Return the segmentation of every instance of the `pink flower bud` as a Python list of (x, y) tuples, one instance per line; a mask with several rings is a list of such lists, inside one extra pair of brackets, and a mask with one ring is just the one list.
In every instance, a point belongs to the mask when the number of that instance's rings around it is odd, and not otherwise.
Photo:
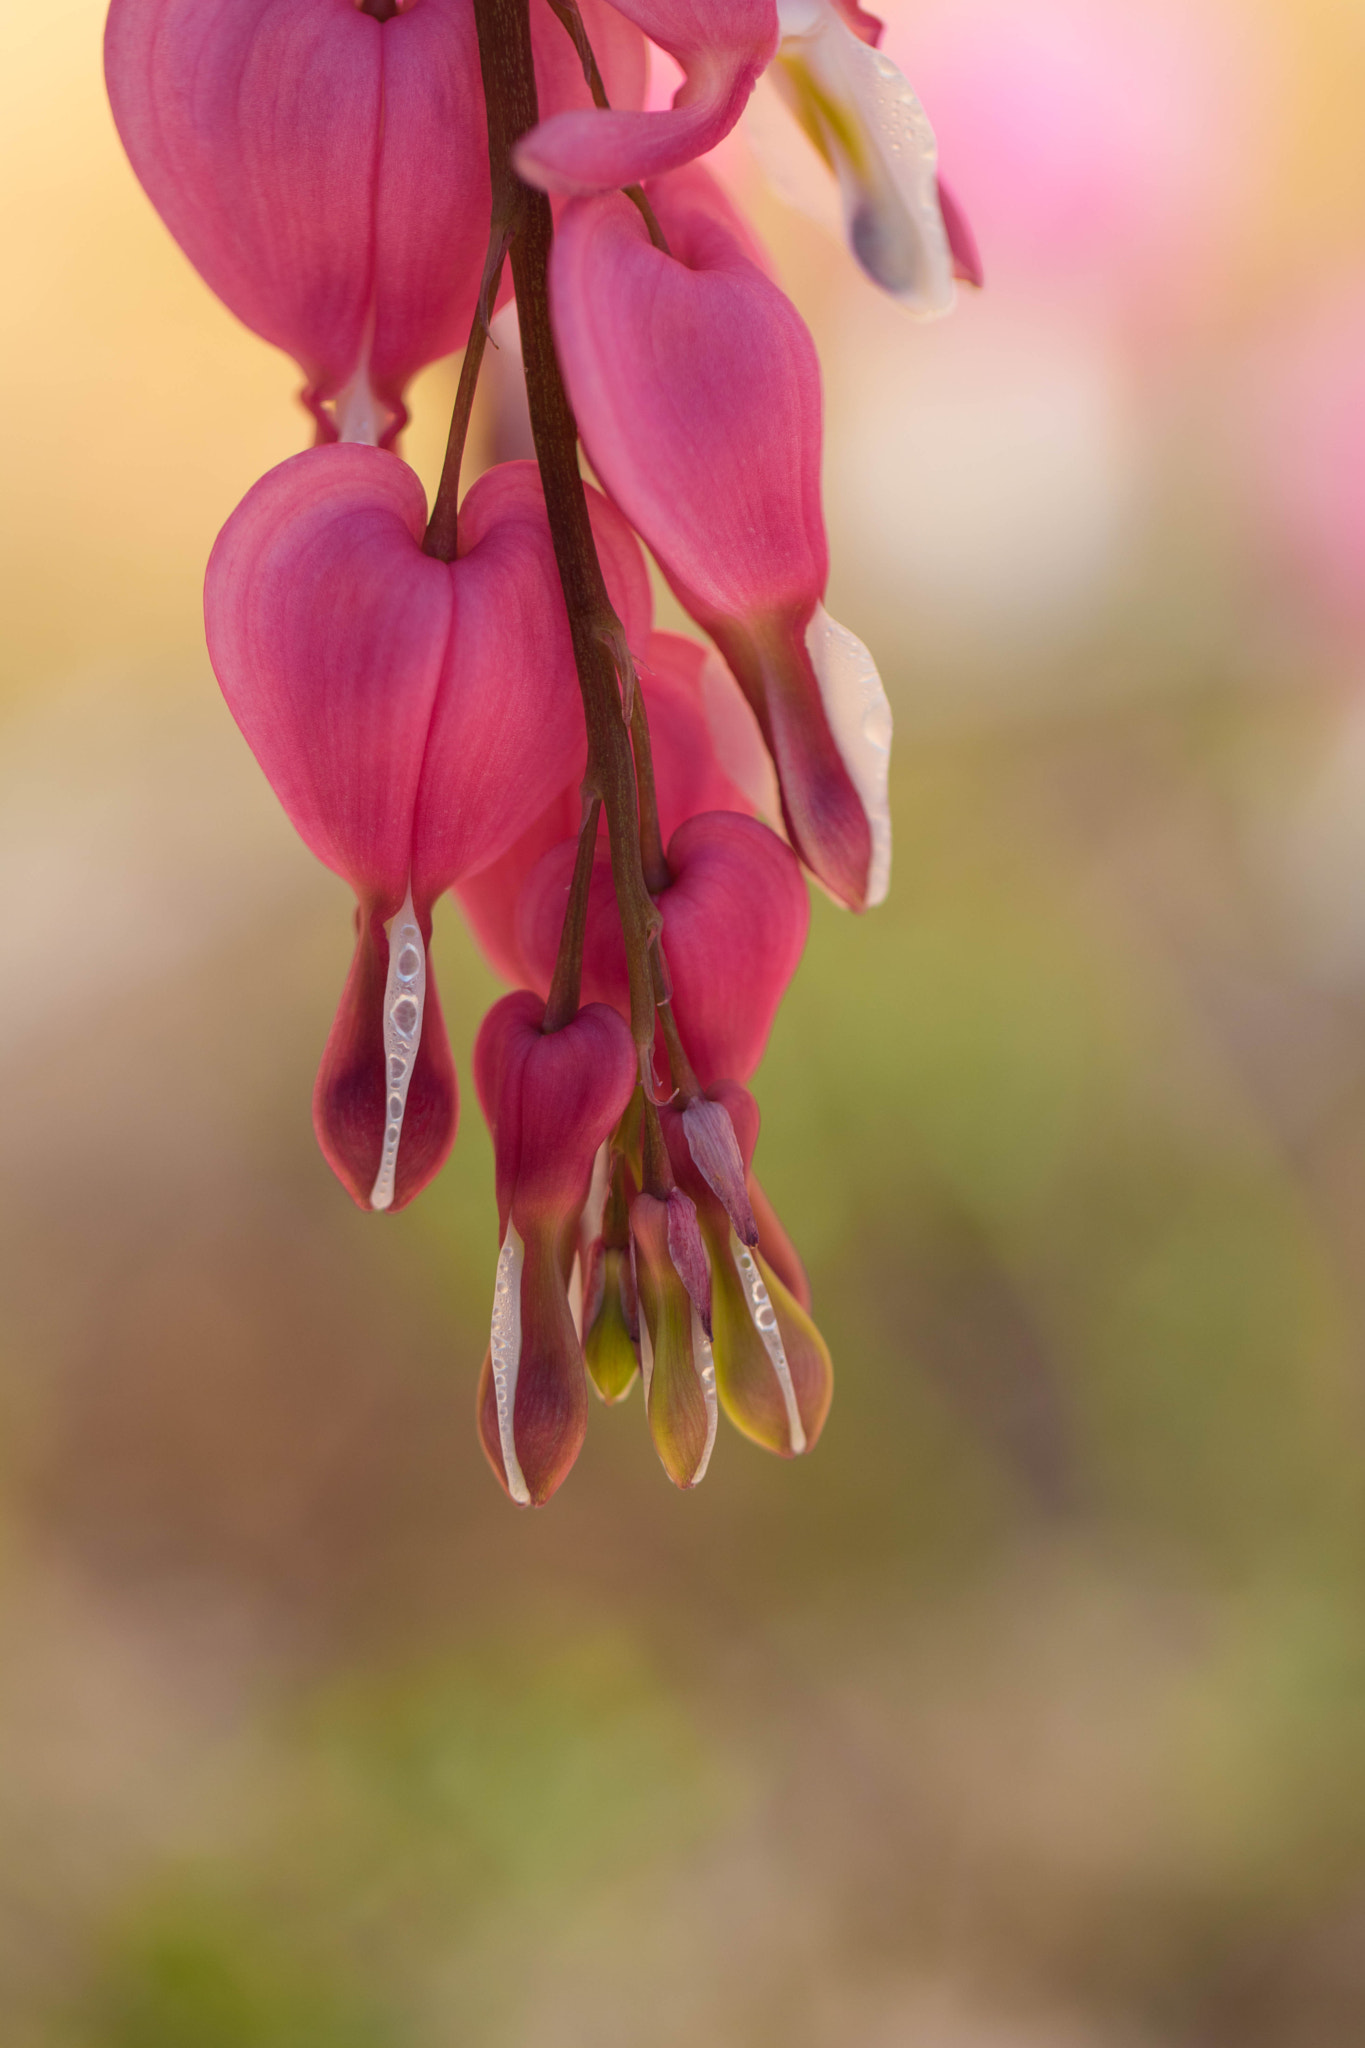
[[(719, 1400), (732, 1422), (751, 1439), (782, 1456), (797, 1456), (815, 1446), (832, 1399), (833, 1375), (828, 1349), (802, 1303), (780, 1278), (767, 1242), (766, 1219), (756, 1247), (743, 1242), (696, 1152), (687, 1123), (688, 1112), (664, 1108), (660, 1119), (679, 1186), (692, 1198), (709, 1257), (712, 1278), (713, 1354)], [(758, 1108), (746, 1090), (730, 1082), (712, 1089), (709, 1108), (727, 1116), (746, 1170), (751, 1165), (759, 1127)]]
[(474, 1055), (476, 1086), (493, 1136), (501, 1236), (490, 1343), (478, 1391), (480, 1437), (495, 1474), (518, 1505), (542, 1504), (559, 1487), (579, 1452), (586, 1426), (587, 1401), (583, 1354), (569, 1301), (568, 1282), (596, 1153), (619, 1120), (633, 1092), (638, 1067), (629, 1030), (613, 1011), (589, 1005), (558, 1033), (543, 1033), (543, 1003), (523, 990), (495, 1004), (481, 1027)]
[[(723, 1078), (748, 1079), (761, 1059), (776, 1011), (802, 953), (809, 922), (809, 902), (798, 864), (788, 847), (758, 821), (733, 813), (711, 811), (682, 824), (668, 843), (668, 862), (674, 881), (655, 898), (664, 917), (663, 945), (672, 983), (672, 1003), (685, 1049), (704, 1088)], [(544, 857), (525, 884), (518, 915), (520, 947), (538, 987), (549, 988), (576, 850), (570, 842)], [(599, 852), (591, 883), (583, 968), (584, 995), (629, 1014), (624, 946), (608, 860)]]
[[(621, 611), (631, 646), (645, 650), (638, 676), (650, 725), (661, 831), (666, 844), (681, 822), (706, 810), (732, 810), (751, 814), (755, 805), (748, 786), (761, 788), (766, 757), (750, 710), (722, 663), (698, 644), (673, 633), (635, 637), (632, 609)], [(521, 954), (517, 936), (517, 905), (527, 877), (549, 850), (575, 838), (581, 821), (581, 769), (504, 856), (461, 881), (456, 891), (467, 919), (496, 972), (512, 983), (536, 983), (538, 974)], [(629, 547), (628, 560), (644, 574), (639, 548), (615, 509), (592, 493), (595, 536), (614, 598), (617, 592), (613, 561), (603, 548), (608, 513)], [(600, 828), (602, 846), (606, 845), (605, 819)]]
[(552, 309), (558, 350), (586, 449), (604, 485), (655, 553), (679, 598), (716, 641), (752, 706), (777, 769), (790, 838), (810, 867), (838, 899), (858, 909), (882, 899), (889, 879), (889, 815), (886, 798), (891, 714), (868, 651), (822, 610), (828, 560), (820, 503), (821, 401), (815, 347), (797, 311), (748, 254), (712, 181), (696, 167), (650, 187), (671, 253), (653, 247), (637, 210), (616, 194), (574, 202), (565, 209), (551, 262)]
[[(409, 1092), (421, 1074), (420, 1045), (437, 1046), (440, 1073), (450, 1066), (424, 956), (433, 899), (464, 872), (503, 853), (543, 807), (585, 742), (570, 638), (537, 474), (532, 464), (507, 464), (481, 477), (460, 508), (460, 556), (449, 565), (421, 553), (426, 508), (418, 479), (394, 455), (361, 447), (325, 447), (291, 458), (256, 484), (223, 529), (208, 566), (205, 607), (210, 656), (231, 710), (296, 827), (317, 856), (350, 882), (362, 904), (359, 950), (320, 1073), (314, 1111), (324, 1152), (358, 1203), (382, 1207), (410, 1198), (439, 1163), (454, 1133), (454, 1077), (443, 1144), (434, 1141), (434, 1098), (422, 1112), (425, 1151), (399, 1150)], [(381, 926), (398, 916), (407, 942), (390, 961)]]
[(686, 77), (668, 111), (640, 112), (617, 109), (553, 114), (522, 140), (515, 152), (516, 168), (528, 182), (555, 193), (584, 194), (614, 190), (681, 166), (714, 147), (733, 128), (777, 43), (777, 14), (774, 0), (616, 0), (620, 11), (680, 64)]
[(631, 1204), (630, 1218), (647, 1414), (655, 1446), (670, 1478), (683, 1490), (697, 1485), (704, 1476), (713, 1447), (717, 1423), (716, 1381), (709, 1339), (710, 1285), (694, 1204), (676, 1189), (665, 1201), (642, 1193)]

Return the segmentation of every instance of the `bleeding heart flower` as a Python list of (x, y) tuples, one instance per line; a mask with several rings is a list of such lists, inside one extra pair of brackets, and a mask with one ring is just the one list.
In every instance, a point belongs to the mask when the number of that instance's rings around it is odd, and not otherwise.
[(681, 601), (714, 638), (754, 709), (778, 772), (785, 818), (793, 845), (836, 898), (857, 909), (881, 901), (889, 882), (890, 826), (886, 791), (892, 716), (868, 650), (822, 609), (828, 562), (820, 500), (821, 402), (815, 346), (795, 309), (750, 257), (714, 181), (696, 166), (648, 188), (670, 249), (656, 249), (637, 210), (617, 194), (572, 202), (564, 211), (550, 266), (556, 342), (586, 449), (606, 489), (655, 553)]
[[(637, 637), (634, 628), (639, 606), (621, 612), (631, 647), (646, 650), (637, 667), (651, 733), (661, 834), (666, 843), (683, 820), (704, 811), (725, 809), (746, 812), (775, 804), (764, 785), (772, 776), (753, 715), (720, 659), (682, 636), (662, 633)], [(577, 778), (553, 799), (540, 816), (502, 857), (457, 884), (457, 896), (478, 941), (496, 972), (513, 983), (537, 983), (537, 974), (522, 955), (517, 938), (518, 903), (528, 874), (550, 850), (576, 837), (582, 812)], [(638, 547), (627, 533), (632, 563), (642, 566)], [(641, 604), (650, 603), (646, 579)], [(599, 832), (605, 848), (605, 821)]]
[[(781, 1278), (761, 1227), (758, 1245), (745, 1244), (696, 1153), (695, 1134), (688, 1129), (688, 1109), (663, 1108), (660, 1119), (679, 1186), (693, 1201), (710, 1260), (713, 1357), (720, 1401), (731, 1421), (749, 1438), (784, 1457), (798, 1455), (815, 1447), (832, 1399), (832, 1367), (828, 1349), (802, 1303)], [(726, 1115), (736, 1137), (745, 1169), (750, 1168), (760, 1126), (757, 1107), (747, 1090), (729, 1081), (709, 1090), (712, 1106)]]
[[(420, 481), (397, 457), (375, 449), (330, 446), (293, 457), (256, 484), (222, 531), (208, 566), (205, 606), (209, 652), (229, 707), (296, 827), (316, 855), (353, 885), (360, 905), (357, 954), (321, 1066), (313, 1110), (320, 1143), (335, 1171), (361, 1206), (401, 1206), (436, 1172), (454, 1135), (456, 1088), (425, 957), (434, 898), (469, 868), (504, 852), (584, 754), (585, 740), (572, 649), (535, 465), (508, 463), (479, 479), (460, 508), (458, 559), (446, 564), (421, 552), (426, 510)], [(597, 498), (594, 513), (619, 550), (635, 547), (614, 510)], [(400, 945), (384, 939), (384, 922), (398, 916)]]
[(573, 1464), (585, 1434), (587, 1405), (583, 1355), (570, 1303), (568, 1285), (596, 1153), (624, 1113), (635, 1084), (638, 1065), (629, 1029), (613, 1010), (590, 1004), (557, 1033), (543, 1031), (544, 1004), (523, 990), (496, 1004), (482, 1024), (474, 1055), (476, 1085), (494, 1143), (501, 1238), (489, 1350), (479, 1383), (478, 1414), (482, 1443), (496, 1476), (519, 1505), (541, 1504), (553, 1494)]
[[(308, 381), (305, 396), (327, 437), (389, 443), (404, 423), (403, 387), (420, 367), (465, 345), (482, 277), (491, 203), (483, 96), (472, 0), (415, 0), (365, 9), (348, 0), (113, 0), (106, 35), (106, 78), (115, 120), (136, 174), (167, 226), (208, 284), (245, 324), (298, 359)], [(644, 98), (645, 38), (605, 0), (588, 0), (583, 10), (613, 97), (629, 108)], [(547, 11), (536, 10), (537, 85), (545, 108), (587, 107), (590, 98), (569, 39)]]
[(687, 163), (714, 147), (734, 126), (777, 43), (778, 23), (774, 0), (616, 0), (620, 11), (683, 68), (685, 77), (670, 110), (642, 112), (617, 109), (552, 114), (519, 143), (513, 155), (518, 172), (529, 183), (555, 193), (587, 194), (625, 187)]
[[(745, 1080), (761, 1059), (778, 1006), (799, 961), (809, 925), (809, 902), (797, 860), (778, 837), (753, 818), (729, 812), (709, 812), (683, 823), (668, 842), (667, 859), (673, 882), (655, 897), (663, 917), (663, 946), (672, 986), (672, 1006), (686, 1052), (704, 1088), (723, 1078)], [(520, 951), (533, 970), (533, 986), (549, 989), (576, 850), (570, 842), (544, 857), (524, 886), (518, 917)], [(584, 996), (630, 1014), (624, 944), (608, 860), (599, 852), (590, 888), (583, 966)]]

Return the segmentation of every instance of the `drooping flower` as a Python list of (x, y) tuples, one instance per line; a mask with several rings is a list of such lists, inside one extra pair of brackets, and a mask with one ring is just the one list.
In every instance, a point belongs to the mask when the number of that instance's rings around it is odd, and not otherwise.
[[(121, 140), (150, 200), (205, 281), (246, 325), (296, 358), (308, 379), (305, 397), (325, 436), (390, 443), (404, 422), (403, 388), (420, 367), (465, 345), (479, 290), (489, 236), (490, 188), (483, 96), (472, 0), (376, 0), (365, 8), (344, 0), (113, 0), (106, 35), (106, 77)], [(585, 0), (584, 9), (612, 95), (625, 107), (639, 104), (645, 84), (645, 38), (605, 0)], [(541, 104), (550, 109), (588, 105), (583, 75), (561, 26), (538, 8), (535, 39)]]
[[(660, 1114), (678, 1185), (693, 1201), (710, 1260), (713, 1359), (720, 1402), (730, 1420), (749, 1438), (782, 1456), (795, 1456), (815, 1447), (833, 1397), (830, 1354), (803, 1303), (779, 1274), (784, 1235), (775, 1261), (768, 1243), (770, 1228), (767, 1219), (754, 1231), (758, 1242), (745, 1242), (736, 1228), (733, 1214), (711, 1179), (688, 1121), (696, 1105), (666, 1108)], [(745, 1171), (751, 1167), (759, 1126), (757, 1106), (745, 1088), (725, 1080), (708, 1091), (711, 1106), (723, 1112), (736, 1138)]]
[[(432, 1176), (454, 1137), (456, 1087), (425, 956), (434, 899), (469, 867), (504, 852), (584, 753), (583, 725), (569, 634), (535, 465), (506, 464), (476, 482), (460, 508), (460, 556), (448, 565), (421, 552), (426, 507), (418, 478), (396, 457), (376, 449), (331, 446), (290, 458), (256, 485), (223, 529), (208, 568), (205, 605), (209, 652), (229, 706), (293, 822), (313, 851), (354, 887), (360, 908), (357, 953), (319, 1073), (314, 1120), (327, 1159), (361, 1206), (400, 1206)], [(636, 549), (613, 510), (597, 499), (594, 515), (619, 552)], [(390, 945), (383, 926), (398, 915), (404, 944)]]
[[(788, 847), (756, 819), (730, 812), (706, 812), (687, 821), (676, 830), (666, 849), (672, 882), (655, 897), (663, 917), (663, 948), (671, 984), (671, 1003), (689, 1059), (704, 1087), (720, 1079), (747, 1080), (761, 1059), (779, 1005), (799, 961), (809, 925), (809, 902), (798, 864)], [(570, 843), (545, 856), (525, 883), (519, 913), (520, 947), (537, 987), (549, 988), (575, 851)], [(583, 988), (588, 999), (610, 1003), (624, 1015), (629, 1010), (624, 943), (607, 861), (599, 854), (591, 882), (583, 962)]]
[(622, 188), (686, 164), (715, 146), (733, 128), (777, 43), (778, 26), (775, 0), (617, 0), (618, 9), (682, 66), (685, 76), (670, 110), (645, 112), (622, 109), (554, 113), (520, 142), (515, 152), (516, 169), (529, 182), (551, 192), (580, 195)]
[[(632, 628), (639, 609), (628, 607), (623, 613), (631, 646), (644, 652), (637, 665), (651, 733), (661, 836), (666, 843), (685, 819), (709, 810), (751, 811), (774, 801), (764, 784), (772, 780), (768, 758), (749, 708), (720, 660), (684, 636), (662, 633), (637, 638)], [(549, 984), (521, 953), (518, 937), (518, 904), (528, 875), (551, 849), (575, 841), (582, 811), (578, 780), (567, 785), (504, 855), (461, 880), (456, 891), (464, 913), (495, 971), (514, 984)], [(646, 578), (640, 604), (650, 604)], [(644, 568), (632, 541), (633, 562)], [(599, 833), (605, 851), (605, 821)], [(564, 877), (573, 863), (570, 849)]]
[(880, 902), (889, 883), (890, 831), (886, 790), (892, 717), (868, 650), (822, 608), (829, 561), (820, 502), (821, 399), (814, 345), (797, 311), (750, 257), (714, 181), (696, 166), (648, 187), (669, 251), (655, 248), (636, 209), (617, 195), (574, 201), (565, 209), (550, 266), (555, 337), (585, 447), (602, 483), (655, 553), (680, 600), (717, 643), (755, 711), (777, 769), (787, 829), (802, 858), (840, 901), (858, 909)]
[(586, 1428), (587, 1401), (583, 1354), (569, 1297), (569, 1281), (596, 1154), (628, 1106), (638, 1067), (629, 1029), (614, 1012), (600, 1005), (585, 1006), (561, 1031), (544, 1032), (544, 1003), (525, 990), (495, 1004), (481, 1027), (474, 1055), (475, 1082), (494, 1143), (500, 1242), (490, 1344), (478, 1387), (478, 1421), (485, 1454), (510, 1497), (520, 1505), (541, 1504), (557, 1489), (575, 1460)]

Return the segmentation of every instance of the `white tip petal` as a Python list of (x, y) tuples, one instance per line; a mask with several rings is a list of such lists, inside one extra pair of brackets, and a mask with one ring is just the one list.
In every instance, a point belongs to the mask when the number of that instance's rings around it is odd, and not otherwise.
[(716, 1438), (718, 1423), (718, 1406), (715, 1368), (712, 1348), (694, 1304), (691, 1314), (694, 1363), (701, 1386), (707, 1414), (707, 1433), (705, 1446), (691, 1485), (699, 1485), (706, 1475)]
[(426, 981), (426, 954), (409, 887), (402, 907), (389, 926), (389, 967), (384, 999), (383, 1026), (387, 1095), (384, 1137), (380, 1164), (370, 1199), (372, 1210), (388, 1210), (393, 1200), (399, 1146), (408, 1094), (421, 1037)]
[(770, 1359), (781, 1390), (788, 1426), (790, 1447), (794, 1455), (806, 1452), (807, 1442), (781, 1333), (768, 1289), (753, 1253), (732, 1233), (731, 1254), (741, 1277), (751, 1318)]
[(891, 868), (891, 826), (888, 787), (893, 722), (891, 708), (871, 653), (857, 636), (830, 617), (822, 605), (817, 605), (805, 636), (832, 736), (869, 821), (872, 849), (864, 908), (872, 908), (884, 901), (889, 889)]
[(519, 1463), (514, 1439), (514, 1414), (521, 1345), (520, 1293), (524, 1246), (514, 1226), (510, 1222), (497, 1264), (490, 1344), (500, 1447), (509, 1494), (520, 1505), (530, 1505), (530, 1493)]

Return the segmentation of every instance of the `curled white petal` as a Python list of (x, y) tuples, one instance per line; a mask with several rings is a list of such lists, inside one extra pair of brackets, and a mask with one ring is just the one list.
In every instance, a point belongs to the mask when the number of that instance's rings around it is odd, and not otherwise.
[(490, 1337), (491, 1359), (501, 1456), (510, 1497), (518, 1504), (530, 1505), (530, 1493), (520, 1466), (514, 1438), (514, 1414), (521, 1345), (521, 1313), (520, 1300), (524, 1245), (510, 1221), (497, 1264)]
[(893, 722), (891, 708), (871, 653), (855, 635), (832, 618), (818, 604), (806, 631), (806, 641), (831, 733), (868, 819), (872, 846), (864, 908), (872, 908), (884, 901), (889, 888), (891, 868), (891, 824), (888, 787)]
[[(768, 76), (803, 132), (835, 174), (842, 203), (844, 231), (858, 262), (874, 281), (914, 313), (937, 317), (954, 305), (953, 265), (938, 194), (936, 139), (927, 115), (904, 76), (887, 56), (857, 38), (828, 0), (780, 0), (781, 44)], [(778, 158), (774, 179), (784, 194), (819, 218), (824, 211), (801, 196), (809, 173), (795, 174), (788, 153), (775, 149), (771, 108), (760, 105), (755, 143), (762, 159)]]
[(421, 1037), (426, 985), (426, 953), (409, 886), (403, 905), (389, 925), (389, 963), (383, 1010), (383, 1035), (385, 1059), (386, 1114), (380, 1166), (369, 1198), (372, 1210), (388, 1210), (393, 1200), (398, 1154), (406, 1104)]

